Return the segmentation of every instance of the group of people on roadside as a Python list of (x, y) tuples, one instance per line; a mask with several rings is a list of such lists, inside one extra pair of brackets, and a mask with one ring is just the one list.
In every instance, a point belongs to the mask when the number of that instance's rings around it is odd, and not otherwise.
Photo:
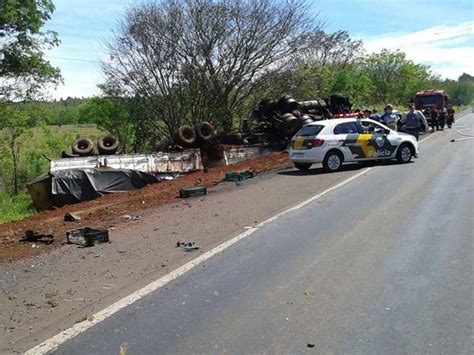
[[(420, 131), (427, 132), (429, 127), (426, 118), (422, 112), (415, 109), (415, 104), (410, 104), (408, 107), (408, 112), (404, 115), (397, 111), (395, 111), (392, 105), (389, 104), (385, 106), (383, 115), (378, 116), (376, 109), (364, 109), (361, 113), (361, 117), (370, 118), (385, 125), (394, 130), (402, 128), (404, 132), (413, 135), (418, 140)], [(455, 111), (450, 104), (448, 107), (441, 110), (432, 109), (429, 114), (430, 114), (431, 125), (432, 131), (444, 130), (446, 123), (449, 129), (454, 122), (454, 117)]]

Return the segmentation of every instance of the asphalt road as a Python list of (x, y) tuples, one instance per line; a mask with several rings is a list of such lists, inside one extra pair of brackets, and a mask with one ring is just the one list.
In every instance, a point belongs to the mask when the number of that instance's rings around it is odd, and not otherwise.
[[(464, 138), (453, 130), (440, 133), (421, 144), (421, 155), (414, 163), (403, 165), (393, 163), (377, 164), (366, 174), (317, 200), (262, 227), (251, 236), (227, 249), (159, 290), (145, 297), (62, 345), (55, 354), (117, 354), (120, 345), (126, 343), (127, 354), (186, 353), (300, 353), (410, 354), (415, 353), (464, 354), (473, 352), (473, 223), (474, 139), (468, 139), (451, 143), (452, 137)], [(457, 126), (470, 127), (474, 124), (474, 114), (469, 114)], [(472, 128), (462, 133), (474, 134)]]

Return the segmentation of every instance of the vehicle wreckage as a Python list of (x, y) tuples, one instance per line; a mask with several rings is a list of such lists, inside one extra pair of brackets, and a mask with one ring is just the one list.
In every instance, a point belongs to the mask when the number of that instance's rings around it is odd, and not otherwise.
[(149, 184), (176, 178), (180, 175), (207, 168), (232, 164), (249, 159), (286, 149), (293, 135), (306, 124), (316, 121), (350, 114), (352, 106), (346, 96), (340, 95), (333, 95), (326, 99), (298, 102), (286, 94), (278, 100), (263, 100), (255, 107), (251, 120), (244, 120), (239, 132), (216, 134), (214, 127), (208, 122), (200, 122), (193, 128), (185, 126), (179, 128), (172, 138), (160, 147), (160, 151), (150, 154), (125, 154), (118, 139), (109, 135), (100, 137), (97, 142), (97, 151), (98, 155), (94, 155), (95, 149), (93, 142), (87, 138), (76, 139), (72, 144), (72, 155), (63, 151), (61, 159), (50, 160), (49, 171), (28, 183), (27, 188), (37, 209), (44, 210), (65, 205), (98, 198), (106, 194), (119, 193), (141, 188)]

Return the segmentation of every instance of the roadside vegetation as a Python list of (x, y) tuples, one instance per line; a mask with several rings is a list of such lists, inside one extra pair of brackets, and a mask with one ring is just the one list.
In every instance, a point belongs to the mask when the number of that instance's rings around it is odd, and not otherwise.
[(376, 53), (366, 53), (361, 41), (353, 39), (345, 31), (327, 32), (318, 17), (311, 14), (305, 1), (280, 2), (271, 0), (247, 1), (219, 1), (215, 2), (174, 0), (146, 1), (130, 6), (105, 47), (111, 60), (103, 65), (105, 81), (100, 86), (102, 95), (92, 98), (68, 98), (60, 100), (46, 100), (42, 94), (47, 86), (61, 83), (60, 71), (43, 58), (43, 51), (58, 44), (58, 34), (42, 29), (53, 14), (55, 5), (49, 0), (13, 0), (0, 3), (0, 38), (8, 39), (2, 50), (5, 58), (0, 63), (0, 210), (0, 223), (21, 218), (34, 212), (25, 188), (26, 182), (47, 171), (49, 158), (58, 158), (63, 150), (68, 150), (73, 140), (79, 137), (95, 139), (104, 132), (116, 135), (128, 152), (153, 152), (163, 140), (169, 138), (179, 126), (208, 120), (222, 131), (239, 130), (242, 118), (251, 118), (252, 107), (263, 98), (274, 98), (289, 94), (301, 101), (322, 98), (334, 93), (346, 93), (356, 108), (379, 107), (389, 102), (403, 110), (416, 92), (428, 88), (445, 89), (454, 105), (466, 105), (474, 100), (474, 77), (465, 73), (456, 80), (442, 80), (426, 66), (409, 60), (403, 52), (386, 50)]

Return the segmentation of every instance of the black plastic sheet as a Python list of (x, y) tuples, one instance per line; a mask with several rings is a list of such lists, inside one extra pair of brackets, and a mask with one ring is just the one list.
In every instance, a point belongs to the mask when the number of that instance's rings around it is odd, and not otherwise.
[(147, 185), (159, 181), (153, 175), (133, 170), (121, 169), (70, 169), (68, 170), (58, 171), (51, 174), (52, 196), (52, 204), (57, 207), (69, 204), (95, 199), (109, 193), (119, 193), (142, 188)]

